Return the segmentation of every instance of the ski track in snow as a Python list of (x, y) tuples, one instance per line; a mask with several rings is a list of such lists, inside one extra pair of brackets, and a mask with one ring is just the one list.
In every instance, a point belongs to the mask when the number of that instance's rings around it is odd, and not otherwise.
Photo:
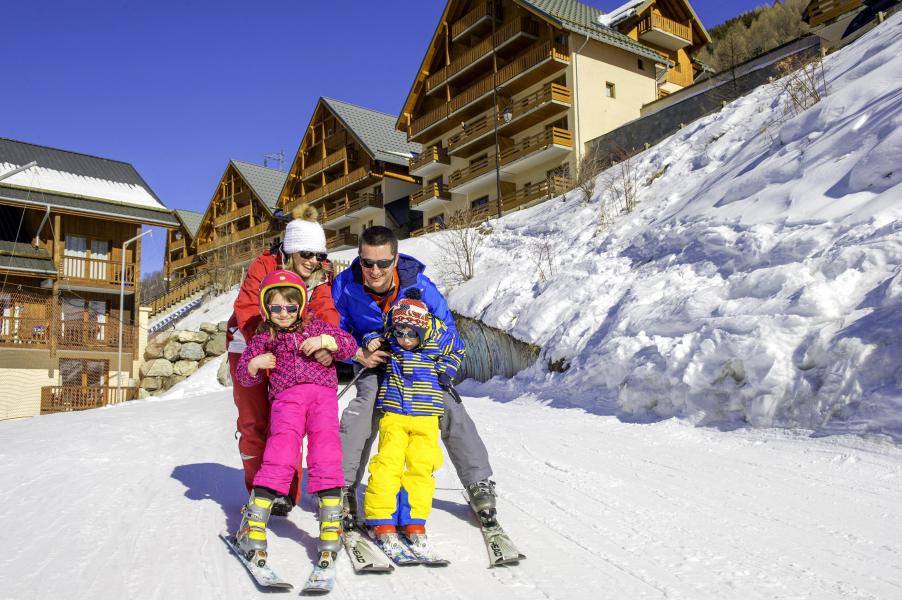
[[(333, 597), (569, 599), (577, 598), (696, 599), (712, 598), (889, 599), (902, 596), (902, 449), (888, 442), (847, 436), (814, 438), (802, 432), (769, 429), (720, 432), (673, 419), (653, 424), (623, 423), (616, 418), (520, 401), (500, 403), (478, 396), (465, 400), (489, 447), (498, 484), (500, 520), (527, 558), (518, 566), (490, 569), (482, 539), (449, 461), (437, 474), (436, 503), (428, 528), (436, 548), (453, 562), (448, 568), (405, 567), (389, 575), (356, 575), (342, 552)], [(239, 508), (246, 498), (233, 432), (235, 410), (228, 390), (194, 396), (0, 424), (4, 445), (0, 500), (17, 515), (5, 524), (9, 543), (0, 557), (0, 598), (243, 598), (263, 596), (217, 535), (237, 525)], [(308, 498), (286, 519), (273, 518), (270, 537), (270, 566), (299, 589), (311, 568), (317, 524)]]

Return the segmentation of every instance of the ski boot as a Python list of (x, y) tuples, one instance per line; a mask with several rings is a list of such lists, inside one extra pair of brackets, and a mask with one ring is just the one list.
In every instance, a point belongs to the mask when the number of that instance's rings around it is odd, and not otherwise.
[(271, 513), (273, 502), (273, 494), (255, 486), (247, 503), (242, 509), (242, 520), (236, 535), (236, 543), (239, 549), (248, 561), (261, 567), (266, 564), (267, 555), (266, 526)]
[(320, 533), (317, 547), (319, 555), (317, 563), (321, 568), (328, 568), (334, 561), (338, 551), (341, 547), (342, 520), (343, 514), (342, 500), (339, 491), (336, 487), (335, 491), (329, 490), (323, 495), (319, 495), (319, 503), (318, 516), (320, 524)]
[(357, 526), (358, 522), (358, 502), (356, 486), (352, 486), (347, 488), (342, 488), (342, 517), (345, 530), (351, 529)]
[(484, 525), (488, 526), (492, 526), (496, 524), (496, 498), (494, 486), (494, 482), (488, 479), (484, 479), (473, 483), (467, 486), (467, 493), (472, 507)]
[(409, 545), (417, 556), (427, 555), (430, 551), (425, 526), (416, 524), (403, 525), (402, 530), (405, 538), (409, 541)]

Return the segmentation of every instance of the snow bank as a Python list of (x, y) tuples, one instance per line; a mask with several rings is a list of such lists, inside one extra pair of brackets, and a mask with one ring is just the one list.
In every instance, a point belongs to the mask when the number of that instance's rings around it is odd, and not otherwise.
[[(633, 159), (640, 181), (638, 209), (600, 230), (597, 223), (606, 175), (600, 176), (596, 194), (587, 205), (576, 192), (496, 221), (478, 260), (478, 276), (449, 294), (452, 309), (546, 348), (543, 362), (508, 383), (493, 382), (493, 393), (517, 397), (526, 389), (555, 402), (642, 419), (681, 416), (702, 423), (747, 423), (757, 426), (835, 427), (856, 431), (902, 434), (902, 299), (902, 198), (900, 82), (902, 78), (902, 15), (897, 15), (849, 47), (824, 59), (829, 96), (794, 119), (775, 120), (788, 107), (778, 82), (763, 87), (688, 127)], [(545, 362), (561, 358), (570, 362), (569, 372), (549, 374)], [(539, 260), (541, 246), (551, 244), (553, 259)]]

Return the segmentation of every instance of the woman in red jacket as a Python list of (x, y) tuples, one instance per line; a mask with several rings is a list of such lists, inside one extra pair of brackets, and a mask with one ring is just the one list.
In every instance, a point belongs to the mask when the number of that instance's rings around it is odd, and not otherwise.
[[(244, 387), (237, 383), (235, 371), (246, 341), (251, 339), (261, 321), (259, 293), (260, 284), (267, 275), (281, 268), (294, 271), (305, 281), (309, 298), (307, 307), (317, 318), (338, 327), (340, 321), (331, 296), (331, 265), (326, 259), (326, 244), (324, 231), (317, 221), (317, 210), (309, 205), (301, 205), (292, 211), (293, 220), (286, 227), (284, 242), (266, 250), (251, 263), (234, 304), (233, 313), (229, 319), (227, 336), (229, 365), (233, 384), (233, 398), (238, 410), (237, 429), (238, 445), (244, 468), (245, 484), (249, 493), (253, 487), (254, 477), (261, 466), (269, 427), (270, 415), (267, 380), (253, 387)], [(273, 514), (285, 514), (299, 501), (302, 464), (297, 464), (297, 471), (287, 498), (278, 498), (272, 509)], [(315, 357), (322, 362), (331, 364), (331, 356)]]

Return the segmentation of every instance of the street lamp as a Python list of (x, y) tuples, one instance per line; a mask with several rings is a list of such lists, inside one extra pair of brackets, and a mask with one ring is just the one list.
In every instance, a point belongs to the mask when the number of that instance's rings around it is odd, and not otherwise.
[(20, 172), (24, 171), (32, 167), (37, 165), (37, 161), (32, 161), (32, 162), (2, 174), (0, 174), (0, 180), (5, 179)]
[(122, 247), (122, 258), (120, 274), (120, 302), (119, 317), (118, 340), (118, 349), (117, 353), (118, 357), (117, 376), (117, 403), (121, 401), (122, 397), (121, 392), (122, 364), (122, 345), (123, 323), (124, 301), (125, 269), (126, 248), (132, 242), (137, 240), (145, 235), (152, 233), (151, 229), (148, 230), (127, 240)]

